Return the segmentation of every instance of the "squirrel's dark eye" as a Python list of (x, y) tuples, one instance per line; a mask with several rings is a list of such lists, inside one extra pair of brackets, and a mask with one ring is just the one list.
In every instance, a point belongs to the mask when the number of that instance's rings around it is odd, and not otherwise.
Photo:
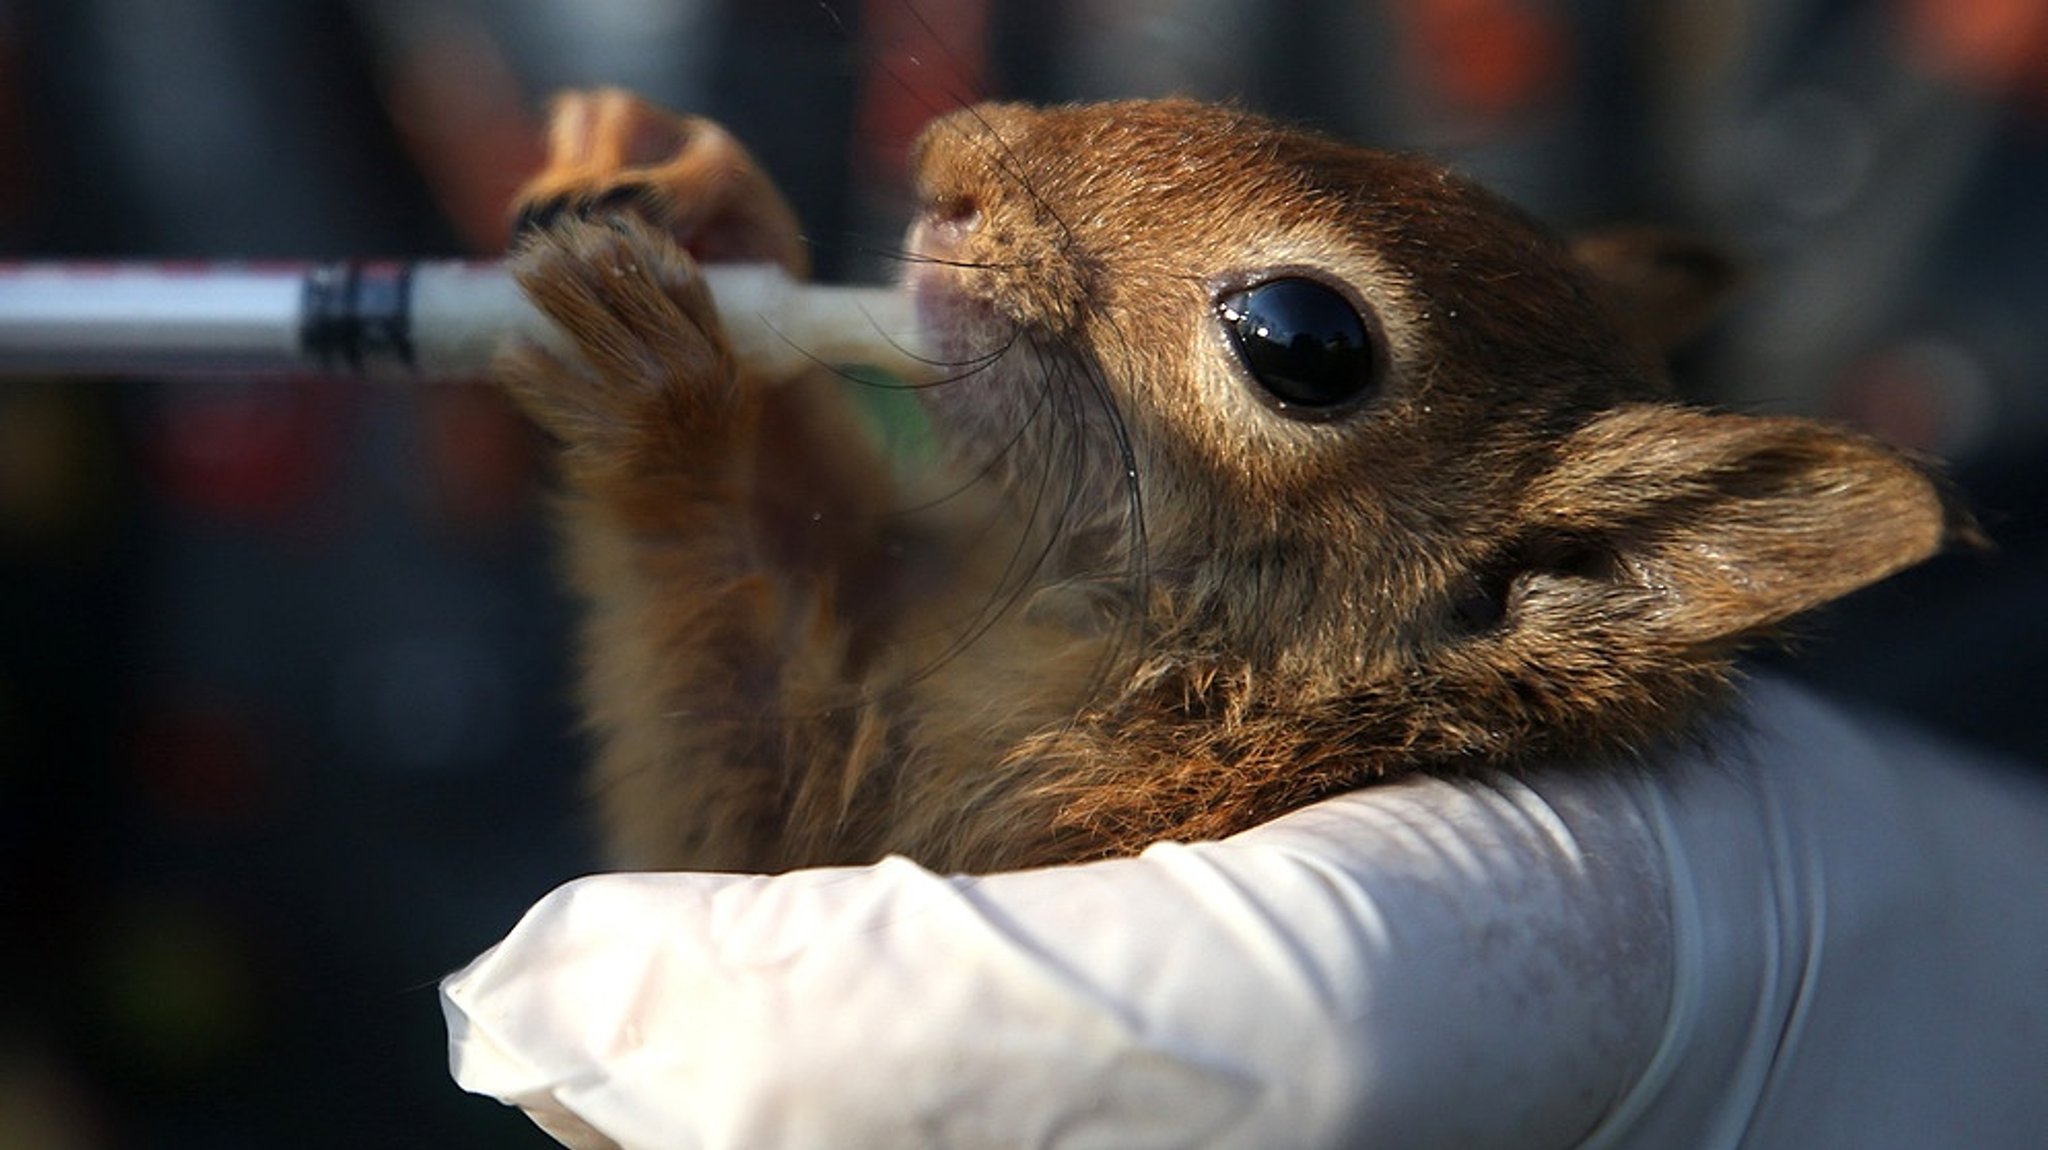
[(1349, 300), (1336, 291), (1310, 278), (1290, 277), (1265, 281), (1227, 294), (1217, 304), (1228, 335), (1252, 375), (1283, 411), (1296, 407), (1312, 411), (1344, 405), (1363, 397), (1376, 386), (1377, 362), (1368, 325)]

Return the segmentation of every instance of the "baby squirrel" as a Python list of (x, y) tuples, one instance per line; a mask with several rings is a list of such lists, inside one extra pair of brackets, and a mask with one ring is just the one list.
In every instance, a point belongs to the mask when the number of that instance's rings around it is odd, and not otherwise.
[(583, 643), (585, 708), (600, 747), (594, 782), (617, 861), (633, 867), (768, 870), (906, 854), (936, 869), (988, 870), (1128, 853), (1156, 840), (1224, 836), (1330, 794), (1401, 774), (1620, 756), (1683, 731), (1725, 693), (1737, 648), (1793, 616), (1919, 562), (1974, 530), (1928, 468), (1876, 442), (1814, 421), (1707, 412), (1672, 400), (1657, 346), (1695, 325), (1725, 278), (1713, 259), (1649, 232), (1562, 242), (1501, 199), (1424, 160), (1354, 147), (1234, 109), (1178, 100), (1058, 107), (982, 104), (936, 120), (912, 149), (919, 212), (908, 234), (905, 281), (944, 367), (918, 394), (942, 447), (939, 463), (915, 475), (892, 463), (832, 371), (774, 384), (737, 369), (693, 261), (772, 260), (801, 275), (807, 262), (796, 219), (769, 180), (727, 132), (608, 91), (566, 95), (555, 108), (549, 165), (524, 191), (515, 276), (579, 356), (524, 345), (506, 353), (500, 375), (517, 402), (560, 443), (572, 577), (590, 607)]

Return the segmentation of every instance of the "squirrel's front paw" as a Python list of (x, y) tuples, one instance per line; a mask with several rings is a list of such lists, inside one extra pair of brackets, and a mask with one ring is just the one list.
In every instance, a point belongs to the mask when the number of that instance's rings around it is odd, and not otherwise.
[(511, 261), (513, 275), (538, 309), (567, 335), (576, 357), (558, 356), (538, 346), (522, 347), (506, 356), (499, 372), (516, 402), (574, 453), (631, 464), (648, 462), (646, 452), (690, 438), (725, 435), (735, 402), (735, 366), (704, 282), (692, 258), (637, 214), (623, 213), (583, 218), (563, 218), (529, 236)]
[(555, 100), (550, 121), (547, 165), (515, 197), (515, 234), (531, 234), (567, 218), (591, 218), (624, 213), (638, 215), (705, 262), (772, 262), (801, 277), (808, 262), (795, 216), (766, 173), (730, 134), (709, 119), (671, 114), (618, 90), (565, 92)]

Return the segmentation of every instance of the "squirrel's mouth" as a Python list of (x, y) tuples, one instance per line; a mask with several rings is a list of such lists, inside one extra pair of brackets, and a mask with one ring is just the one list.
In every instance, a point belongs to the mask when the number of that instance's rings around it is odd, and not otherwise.
[(948, 224), (922, 218), (912, 225), (906, 238), (907, 258), (904, 282), (934, 365), (944, 375), (985, 368), (1017, 339), (1017, 329), (976, 286), (977, 266), (961, 258), (960, 237), (948, 235)]
[(981, 211), (966, 200), (930, 203), (907, 231), (904, 280), (936, 379), (918, 393), (942, 438), (970, 459), (983, 452), (990, 458), (975, 464), (997, 478), (1043, 488), (1049, 474), (1058, 476), (1064, 515), (1093, 522), (1095, 510), (1122, 505), (1130, 467), (1124, 420), (1100, 375), (1074, 343), (1020, 318), (1003, 293), (1016, 289), (1015, 270), (988, 263)]

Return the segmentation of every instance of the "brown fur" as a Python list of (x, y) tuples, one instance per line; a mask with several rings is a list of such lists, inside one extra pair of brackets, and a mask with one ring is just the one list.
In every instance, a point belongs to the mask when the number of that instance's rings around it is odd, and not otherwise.
[[(1174, 101), (1047, 109), (986, 105), (935, 122), (912, 164), (923, 202), (908, 277), (957, 376), (921, 393), (947, 451), (935, 474), (899, 479), (828, 373), (777, 385), (738, 372), (683, 248), (802, 261), (794, 221), (750, 159), (724, 133), (603, 93), (566, 99), (557, 110), (553, 165), (524, 197), (540, 228), (516, 257), (520, 282), (580, 347), (584, 364), (522, 349), (504, 367), (511, 393), (561, 440), (574, 577), (588, 600), (586, 707), (601, 744), (596, 785), (619, 861), (633, 866), (770, 869), (906, 853), (938, 868), (990, 869), (1131, 852), (1158, 838), (1224, 835), (1329, 794), (1396, 774), (1618, 753), (1676, 732), (1722, 691), (1738, 646), (1795, 614), (1925, 559), (1968, 526), (1923, 467), (1872, 441), (1810, 421), (1709, 413), (1670, 402), (1653, 342), (1693, 327), (1723, 269), (1644, 232), (1569, 249), (1500, 200), (1423, 161), (1354, 148), (1232, 110)], [(1215, 317), (1217, 294), (1277, 268), (1311, 269), (1357, 294), (1387, 347), (1385, 391), (1360, 409), (1322, 421), (1291, 420), (1260, 401)]]

